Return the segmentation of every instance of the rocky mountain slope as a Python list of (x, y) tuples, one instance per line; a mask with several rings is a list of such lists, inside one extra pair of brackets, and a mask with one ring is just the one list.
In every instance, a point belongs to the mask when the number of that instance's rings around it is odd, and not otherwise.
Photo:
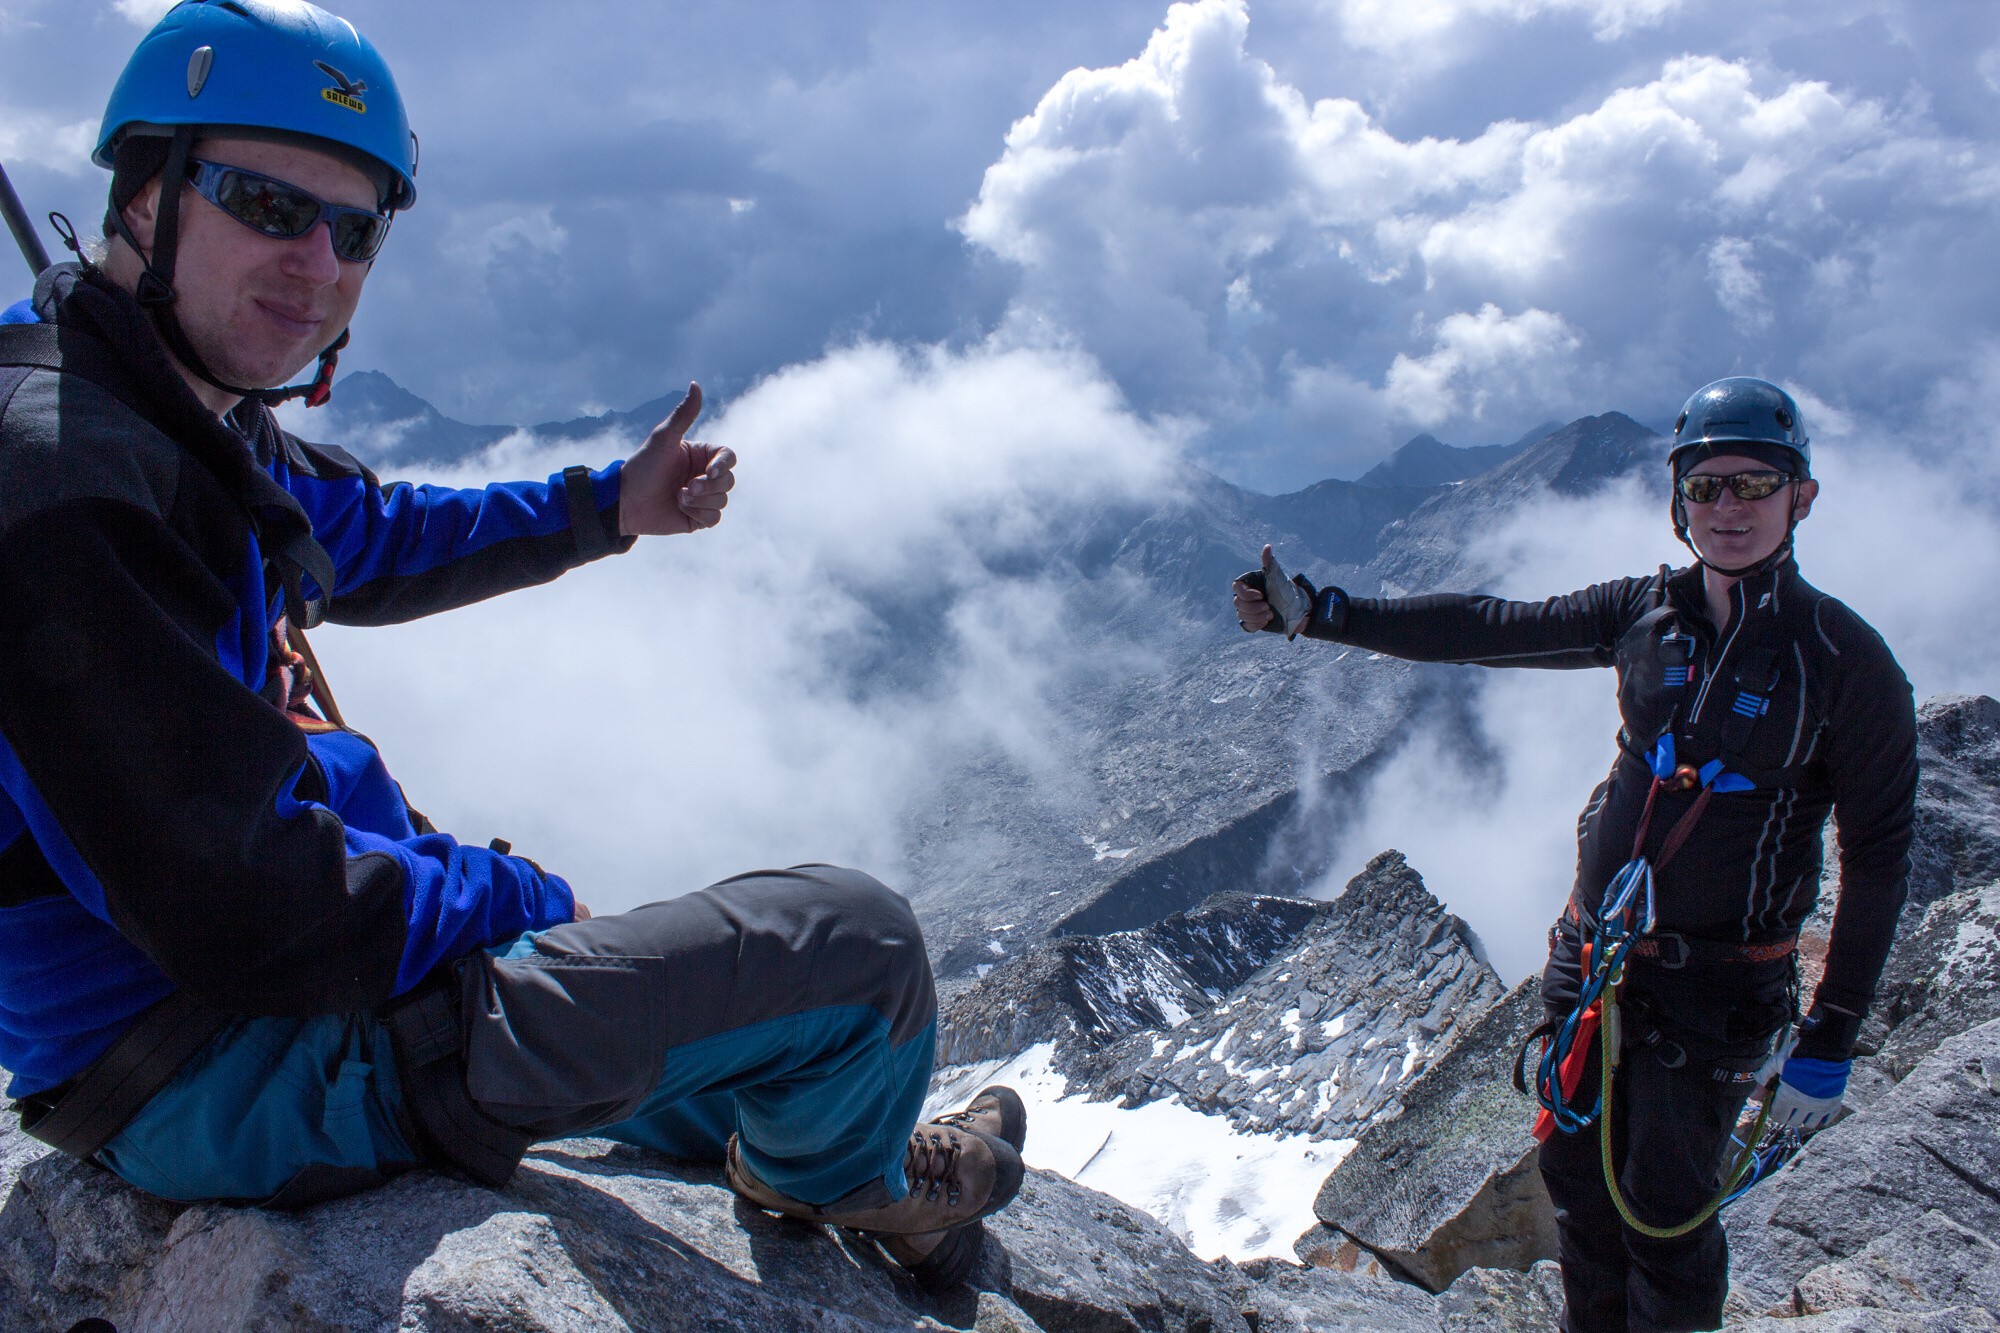
[(493, 1192), (422, 1172), (371, 1193), (293, 1214), (152, 1200), (87, 1167), (50, 1155), (6, 1126), (0, 1129), (0, 1332), (39, 1333), (96, 1316), (129, 1333), (350, 1330), (354, 1333), (603, 1333), (619, 1329), (660, 1333), (875, 1333), (890, 1330), (976, 1329), (986, 1333), (1320, 1333), (1331, 1328), (1416, 1333), (1544, 1329), (1552, 1317), (1549, 1275), (1475, 1270), (1438, 1298), (1398, 1282), (1286, 1265), (1202, 1263), (1146, 1215), (1050, 1173), (1033, 1172), (1015, 1204), (990, 1222), (988, 1248), (973, 1282), (937, 1299), (918, 1291), (869, 1241), (743, 1207), (720, 1182), (717, 1170), (591, 1139), (537, 1148), (509, 1188)]
[(1152, 927), (1093, 938), (1060, 938), (1034, 947), (949, 997), (940, 1014), (940, 1060), (944, 1065), (1001, 1064), (1039, 1041), (1054, 1044), (1050, 1066), (1068, 1080), (1069, 1093), (1129, 1107), (1169, 1098), (1202, 1113), (1225, 1116), (1243, 1132), (1348, 1139), (1376, 1118), (1465, 1022), (1498, 1001), (1503, 989), (1462, 921), (1446, 912), (1398, 853), (1382, 853), (1331, 903), (1225, 894)]

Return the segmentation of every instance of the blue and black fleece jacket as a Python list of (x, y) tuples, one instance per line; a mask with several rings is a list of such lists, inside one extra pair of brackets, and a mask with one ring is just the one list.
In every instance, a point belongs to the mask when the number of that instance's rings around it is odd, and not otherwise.
[[(616, 531), (619, 466), (589, 474), (588, 504), (574, 503), (563, 477), (465, 490), (383, 483), (341, 450), (300, 442), (254, 403), (219, 421), (186, 389), (135, 300), (96, 276), (65, 265), (38, 285), (34, 313), (59, 331), (64, 372), (0, 364), (0, 1056), (16, 1098), (44, 1091), (79, 1073), (146, 1008), (176, 988), (236, 1014), (301, 1016), (369, 1009), (412, 987), (434, 966), (522, 932), (570, 920), (575, 908), (569, 886), (526, 860), (460, 844), (414, 818), (372, 747), (350, 732), (306, 733), (265, 696), (271, 630), (284, 607), (275, 555), (309, 531), (332, 558), (336, 587), (304, 586), (340, 624), (397, 623), (552, 579), (596, 554), (628, 548)], [(599, 530), (573, 528), (572, 510)]]

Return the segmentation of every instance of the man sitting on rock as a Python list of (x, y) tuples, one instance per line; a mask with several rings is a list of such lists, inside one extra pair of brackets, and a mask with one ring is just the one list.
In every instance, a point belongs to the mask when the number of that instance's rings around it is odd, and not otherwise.
[[(1572, 1129), (1546, 1138), (1540, 1167), (1557, 1211), (1568, 1332), (1716, 1329), (1728, 1289), (1726, 1236), (1712, 1211), (1725, 1149), (1747, 1097), (1796, 1011), (1796, 938), (1819, 893), (1823, 823), (1831, 811), (1840, 833), (1840, 890), (1823, 977), (1773, 1095), (1771, 1124), (1810, 1131), (1838, 1114), (1860, 1025), (1872, 1001), (1905, 897), (1917, 771), (1911, 688), (1882, 639), (1847, 607), (1803, 582), (1793, 556), (1793, 533), (1817, 497), (1806, 431), (1791, 396), (1765, 381), (1733, 377), (1705, 386), (1687, 401), (1668, 450), (1674, 531), (1697, 556), (1692, 568), (1609, 582), (1535, 604), (1467, 594), (1369, 600), (1294, 579), (1302, 600), (1293, 632), (1413, 660), (1539, 667), (1615, 666), (1622, 719), (1617, 760), (1582, 812), (1574, 896), (1552, 932), (1542, 991), (1553, 1023), (1575, 1012), (1609, 885), (1652, 883), (1633, 899), (1636, 939), (1619, 996), (1622, 1039), (1606, 1125), (1589, 1123), (1601, 1081), (1596, 1046), (1580, 1047)], [(1245, 630), (1283, 629), (1261, 570), (1236, 581), (1233, 608)], [(1606, 1184), (1599, 1133), (1608, 1128), (1621, 1196), (1633, 1226)]]
[(500, 1186), (533, 1141), (589, 1133), (726, 1164), (732, 1188), (767, 1209), (871, 1232), (924, 1282), (951, 1283), (971, 1268), (989, 1215), (1019, 1188), (1024, 1114), (1012, 1093), (990, 1089), (969, 1110), (916, 1126), (933, 1062), (935, 996), (922, 936), (906, 901), (864, 874), (822, 865), (755, 873), (619, 915), (590, 919), (566, 883), (526, 859), (455, 842), (410, 808), (368, 741), (342, 726), (297, 634), (323, 617), (355, 625), (403, 621), (546, 580), (651, 535), (715, 526), (733, 484), (731, 452), (683, 439), (700, 408), (697, 388), (625, 464), (467, 491), (382, 484), (349, 456), (281, 431), (271, 389), (318, 360), (307, 401), (319, 402), (393, 213), (415, 202), (415, 147), (390, 70), (346, 22), (299, 0), (187, 0), (146, 35), (113, 91), (94, 158), (114, 172), (101, 257), (49, 270), (0, 331), (0, 1054), (27, 1131), (160, 1196), (304, 1206), (428, 1164)]

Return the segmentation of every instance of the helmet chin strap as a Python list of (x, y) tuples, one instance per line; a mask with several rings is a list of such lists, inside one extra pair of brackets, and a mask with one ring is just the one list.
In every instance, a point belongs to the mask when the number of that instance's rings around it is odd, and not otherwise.
[(174, 309), (176, 294), (174, 288), (180, 204), (196, 127), (184, 125), (175, 129), (166, 162), (160, 174), (161, 186), (151, 258), (142, 247), (116, 204), (109, 210), (112, 226), (144, 265), (135, 294), (168, 347), (183, 366), (206, 383), (237, 398), (274, 406), (294, 398), (304, 398), (308, 407), (322, 406), (329, 398), (338, 355), (350, 339), (346, 329), (319, 354), (317, 371), (310, 381), (280, 389), (250, 388), (231, 384), (212, 372), (186, 335)]

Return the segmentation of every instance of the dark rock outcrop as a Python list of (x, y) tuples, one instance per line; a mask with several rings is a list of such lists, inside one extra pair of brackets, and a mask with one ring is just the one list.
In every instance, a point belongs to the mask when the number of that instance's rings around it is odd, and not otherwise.
[(996, 967), (976, 984), (959, 988), (941, 1007), (938, 1060), (946, 1066), (1006, 1058), (1040, 1041), (1055, 1042), (1066, 1058), (1097, 1048), (1140, 1029), (1166, 1028), (1212, 1006), (1281, 952), (1325, 908), (1303, 900), (1220, 893), (1188, 912), (1173, 914), (1152, 927), (1097, 936), (1066, 936), (1044, 942)]
[(1051, 1063), (1076, 1092), (1133, 1106), (1170, 1097), (1197, 1111), (1225, 1115), (1244, 1132), (1351, 1138), (1384, 1112), (1459, 1028), (1499, 1000), (1503, 989), (1464, 922), (1444, 910), (1398, 852), (1377, 856), (1331, 903), (1226, 893), (1144, 930), (1049, 940), (948, 996), (940, 1013), (940, 1063), (948, 1067), (1003, 1061), (1042, 1041), (1054, 1045)]

